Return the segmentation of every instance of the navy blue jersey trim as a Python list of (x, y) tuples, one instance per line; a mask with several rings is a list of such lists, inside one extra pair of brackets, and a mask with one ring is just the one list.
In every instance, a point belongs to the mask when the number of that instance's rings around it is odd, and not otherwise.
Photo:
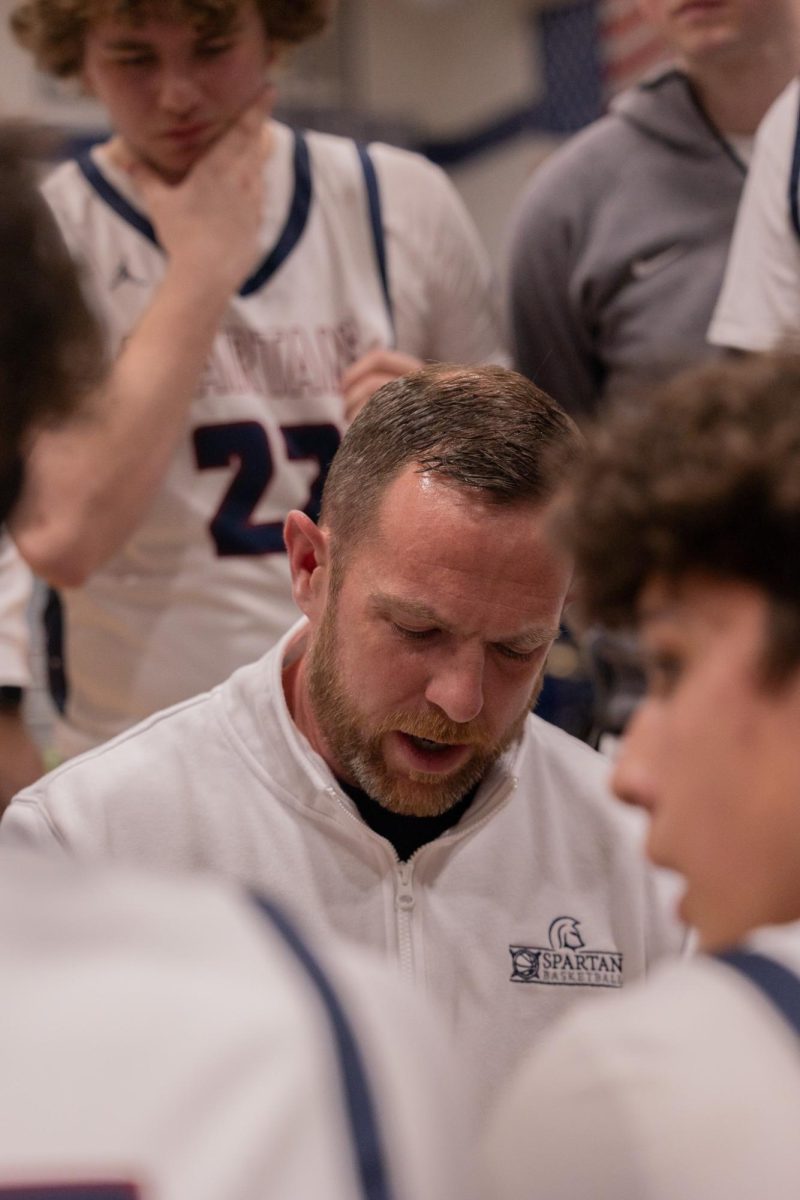
[(312, 200), (313, 192), (309, 153), (306, 139), (300, 131), (294, 131), (294, 169), (295, 183), (294, 192), (287, 220), (278, 240), (259, 268), (242, 286), (239, 292), (240, 296), (247, 296), (260, 289), (282, 264), (296, 247), (306, 227)]
[(387, 311), (394, 335), (394, 310), (390, 290), (387, 257), (381, 206), (380, 190), (375, 167), (366, 145), (356, 143), (365, 182), (374, 247)]
[(154, 227), (147, 217), (126, 199), (103, 174), (91, 156), (91, 152), (87, 150), (76, 159), (76, 163), (89, 184), (105, 203), (124, 220), (160, 249), (160, 245)]
[[(312, 185), (309, 154), (306, 138), (297, 130), (294, 135), (294, 193), (285, 225), (276, 243), (257, 269), (240, 288), (238, 294), (243, 297), (249, 296), (263, 286), (292, 252), (303, 234), (309, 215), (312, 197)], [(105, 176), (87, 151), (76, 159), (77, 164), (90, 186), (110, 208), (154, 245), (161, 249), (155, 229), (147, 217), (127, 200)]]
[(253, 895), (257, 907), (281, 936), (312, 981), (328, 1013), (338, 1052), (358, 1171), (365, 1200), (391, 1200), (392, 1195), (375, 1107), (357, 1043), (335, 991), (311, 951), (292, 924), (278, 908), (259, 895)]
[(715, 957), (739, 971), (766, 995), (800, 1037), (800, 979), (792, 971), (773, 959), (755, 952), (735, 950), (718, 953)]
[(792, 225), (796, 236), (800, 239), (800, 198), (797, 191), (800, 186), (800, 112), (799, 111), (796, 127), (789, 183), (789, 208)]

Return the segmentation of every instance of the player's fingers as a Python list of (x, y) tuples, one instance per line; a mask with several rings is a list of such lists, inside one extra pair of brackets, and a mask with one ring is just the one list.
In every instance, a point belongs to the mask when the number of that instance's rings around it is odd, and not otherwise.
[(340, 389), (344, 392), (357, 385), (364, 379), (377, 372), (383, 373), (389, 378), (398, 377), (420, 369), (423, 365), (421, 360), (404, 352), (377, 347), (363, 355), (344, 372), (340, 382)]
[(385, 384), (399, 377), (395, 373), (379, 372), (373, 372), (351, 387), (343, 394), (344, 407), (346, 420), (351, 423), (374, 393)]

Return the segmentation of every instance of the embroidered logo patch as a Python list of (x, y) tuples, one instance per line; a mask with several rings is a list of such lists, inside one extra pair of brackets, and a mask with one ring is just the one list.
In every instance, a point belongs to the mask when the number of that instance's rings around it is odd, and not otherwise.
[(588, 948), (581, 933), (579, 920), (570, 916), (560, 916), (551, 921), (548, 932), (549, 947), (509, 945), (512, 962), (511, 982), (561, 986), (575, 986), (617, 988), (623, 985), (623, 954), (617, 951)]

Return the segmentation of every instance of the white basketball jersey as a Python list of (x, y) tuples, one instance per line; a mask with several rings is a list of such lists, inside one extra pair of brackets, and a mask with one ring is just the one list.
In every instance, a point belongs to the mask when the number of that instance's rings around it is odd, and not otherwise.
[(465, 1184), (457, 1119), (447, 1116), (454, 1105), (447, 1057), (439, 1051), (440, 1032), (385, 969), (337, 944), (320, 953), (279, 910), (204, 881), (180, 881), (6, 854), (0, 860), (0, 952), (3, 964), (3, 1020), (0, 1029), (0, 1200), (403, 1200), (456, 1200)]
[[(238, 666), (259, 657), (297, 617), (282, 536), (284, 517), (293, 507), (317, 515), (323, 479), (343, 431), (343, 405), (337, 383), (346, 367), (373, 346), (392, 346), (395, 336), (385, 280), (385, 256), (377, 180), (368, 155), (351, 141), (314, 134), (305, 136), (277, 126), (275, 151), (269, 163), (262, 260), (229, 305), (191, 411), (189, 427), (145, 519), (124, 547), (81, 588), (63, 592), (64, 716), (76, 735), (63, 748), (70, 752), (109, 736), (151, 712), (216, 684)], [(148, 305), (164, 271), (164, 258), (148, 220), (131, 200), (130, 185), (97, 153), (57, 169), (44, 188), (73, 252), (85, 264), (90, 290), (107, 324), (112, 356)]]

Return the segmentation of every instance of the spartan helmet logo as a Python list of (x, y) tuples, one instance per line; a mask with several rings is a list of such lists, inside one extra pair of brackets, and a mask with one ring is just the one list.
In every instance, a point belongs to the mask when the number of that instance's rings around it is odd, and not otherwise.
[(584, 947), (585, 943), (579, 931), (579, 920), (568, 916), (560, 916), (551, 922), (548, 933), (551, 948), (555, 950), (578, 950)]

